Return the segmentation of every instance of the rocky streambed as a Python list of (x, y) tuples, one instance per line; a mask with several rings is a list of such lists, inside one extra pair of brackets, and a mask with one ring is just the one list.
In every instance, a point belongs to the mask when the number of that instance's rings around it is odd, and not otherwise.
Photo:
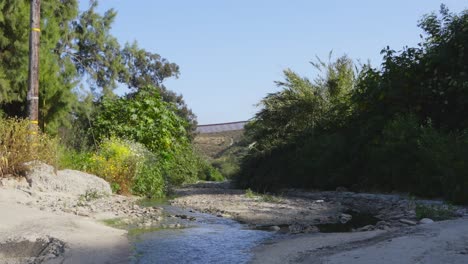
[[(444, 207), (443, 202), (415, 200), (401, 195), (362, 194), (343, 191), (329, 192), (320, 192), (297, 190), (284, 190), (282, 194), (273, 196), (232, 188), (229, 183), (201, 183), (174, 190), (175, 198), (165, 203), (146, 202), (136, 197), (113, 195), (108, 184), (95, 176), (75, 171), (55, 171), (49, 166), (40, 163), (24, 178), (0, 178), (0, 210), (7, 213), (0, 218), (0, 263), (118, 263), (221, 263), (246, 263), (252, 260), (262, 264), (266, 257), (275, 256), (270, 250), (280, 253), (270, 261), (302, 262), (285, 256), (301, 256), (304, 261), (313, 243), (318, 248), (330, 238), (331, 245), (345, 241), (373, 240), (373, 236), (385, 235), (381, 239), (409, 234), (414, 226), (431, 223), (431, 219), (418, 220), (416, 205)], [(468, 216), (466, 208), (450, 207), (451, 217)], [(263, 255), (254, 254), (259, 246), (264, 248)], [(304, 235), (309, 236), (306, 244), (300, 241)], [(129, 251), (129, 243), (133, 244), (134, 252)], [(326, 236), (330, 232), (337, 235)]]
[[(387, 230), (420, 224), (416, 214), (416, 206), (426, 206), (430, 208), (442, 208), (446, 206), (440, 201), (415, 200), (403, 195), (358, 193), (342, 191), (334, 191), (326, 192), (295, 190), (284, 190), (281, 195), (276, 196), (257, 194), (243, 190), (230, 189), (229, 183), (204, 183), (196, 185), (192, 185), (176, 190), (178, 197), (171, 201), (171, 205), (192, 209), (222, 217), (230, 218), (245, 224), (254, 229), (272, 230), (288, 233), (339, 232), (381, 230)], [(458, 208), (454, 207), (450, 209), (453, 213), (453, 218), (467, 214), (466, 208)], [(423, 219), (423, 223), (431, 222), (431, 219)]]

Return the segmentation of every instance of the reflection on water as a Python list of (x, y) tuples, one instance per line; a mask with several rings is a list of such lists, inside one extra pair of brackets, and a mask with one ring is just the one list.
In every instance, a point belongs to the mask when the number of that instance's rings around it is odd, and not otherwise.
[[(139, 240), (135, 242), (135, 246), (138, 257), (135, 263), (145, 264), (148, 263), (163, 263), (167, 264), (176, 263), (206, 264), (211, 263), (247, 263), (252, 257), (250, 250), (257, 245), (269, 238), (271, 238), (276, 235), (271, 232), (256, 230), (250, 230), (238, 223), (232, 220), (221, 218), (206, 214), (183, 212), (188, 215), (195, 216), (197, 219), (191, 228), (171, 230), (167, 229), (142, 235)], [(181, 210), (171, 207), (166, 210)]]

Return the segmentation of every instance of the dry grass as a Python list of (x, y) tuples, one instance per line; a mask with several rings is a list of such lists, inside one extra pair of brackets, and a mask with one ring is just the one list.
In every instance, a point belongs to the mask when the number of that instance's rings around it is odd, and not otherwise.
[(10, 118), (6, 119), (0, 118), (0, 178), (10, 174), (15, 175), (21, 175), (28, 169), (25, 163), (38, 160), (55, 166), (56, 160), (58, 141), (40, 132), (36, 135), (31, 135), (29, 131), (29, 120)]

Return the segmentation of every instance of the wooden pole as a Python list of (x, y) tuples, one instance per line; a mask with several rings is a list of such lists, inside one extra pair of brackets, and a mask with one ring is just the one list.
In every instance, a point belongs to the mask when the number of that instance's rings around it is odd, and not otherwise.
[(28, 109), (30, 122), (30, 129), (31, 135), (35, 135), (38, 131), (39, 107), (39, 55), (40, 33), (40, 0), (31, 0), (30, 11), (30, 25), (29, 50), (29, 67), (28, 90), (28, 94), (27, 98), (28, 102)]

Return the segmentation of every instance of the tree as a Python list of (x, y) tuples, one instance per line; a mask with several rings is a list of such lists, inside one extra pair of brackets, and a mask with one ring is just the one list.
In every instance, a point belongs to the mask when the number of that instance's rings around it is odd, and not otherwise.
[[(166, 78), (177, 77), (179, 73), (179, 67), (158, 55), (139, 48), (136, 43), (122, 48), (115, 37), (109, 32), (117, 13), (112, 8), (102, 15), (96, 12), (98, 1), (91, 1), (88, 9), (79, 13), (77, 0), (43, 0), (41, 12), (40, 83), (40, 126), (48, 132), (53, 134), (57, 133), (59, 127), (70, 127), (70, 120), (75, 121), (80, 112), (72, 112), (80, 103), (79, 98), (83, 97), (79, 88), (84, 83), (90, 88), (96, 102), (100, 101), (101, 97), (115, 97), (113, 92), (119, 83), (127, 86), (135, 91), (147, 85), (157, 87), (165, 101), (176, 103), (178, 114), (189, 121), (187, 128), (194, 129), (195, 117), (183, 100), (182, 96), (168, 90), (162, 83)], [(9, 116), (26, 117), (26, 109), (28, 50), (28, 28), (29, 0), (2, 0), (0, 4), (0, 84), (0, 111)]]
[(353, 61), (346, 56), (339, 57), (335, 62), (331, 62), (331, 52), (329, 62), (325, 63), (317, 57), (317, 62), (310, 62), (320, 73), (313, 82), (288, 69), (284, 71), (285, 81), (275, 83), (283, 88), (281, 91), (267, 95), (260, 103), (262, 108), (248, 125), (246, 132), (249, 137), (256, 142), (256, 150), (263, 150), (290, 142), (294, 138), (302, 134), (305, 130), (323, 129), (340, 126), (344, 118), (350, 114), (350, 108), (349, 99), (355, 84), (355, 73)]
[(170, 158), (178, 147), (188, 143), (185, 127), (185, 120), (176, 115), (174, 105), (163, 101), (156, 87), (147, 86), (141, 88), (131, 96), (119, 98), (104, 98), (93, 124), (93, 131), (98, 138), (106, 138), (113, 136), (136, 141), (144, 145), (150, 150), (156, 153), (160, 153), (164, 157)]

